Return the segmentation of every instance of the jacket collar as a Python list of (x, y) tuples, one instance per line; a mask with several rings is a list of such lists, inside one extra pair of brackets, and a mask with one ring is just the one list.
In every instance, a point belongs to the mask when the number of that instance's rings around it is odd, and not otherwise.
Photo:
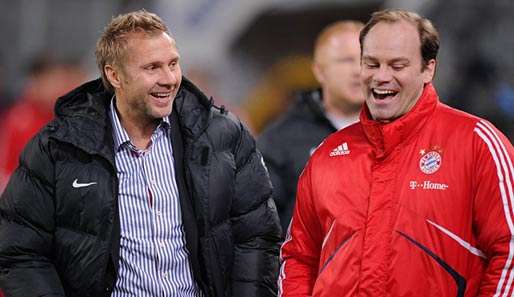
[(299, 104), (305, 105), (308, 110), (307, 113), (312, 115), (319, 120), (326, 119), (325, 112), (323, 106), (323, 100), (322, 93), (321, 89), (317, 89), (308, 91), (301, 94), (300, 97)]
[(372, 120), (366, 103), (360, 114), (360, 121), (363, 127), (366, 136), (375, 149), (375, 157), (380, 159), (386, 157), (398, 146), (402, 143), (408, 141), (408, 139), (418, 134), (425, 124), (427, 120), (433, 113), (439, 101), (438, 96), (432, 84), (428, 83), (424, 88), (422, 95), (412, 109), (404, 115), (397, 119), (389, 123), (382, 123)]
[(112, 127), (109, 118), (109, 100), (114, 95), (105, 89), (100, 79), (97, 79), (84, 84), (58, 99), (55, 108), (55, 112), (58, 128), (51, 137), (63, 142), (69, 143), (81, 149), (90, 154), (97, 154), (106, 158), (114, 167), (114, 161), (112, 131)]
[(174, 101), (174, 108), (177, 112), (180, 129), (184, 137), (195, 139), (206, 129), (213, 115), (210, 108), (213, 107), (213, 100), (211, 97), (210, 99), (191, 82), (187, 78), (183, 77), (180, 89)]
[[(112, 132), (112, 125), (109, 112), (109, 106), (113, 93), (106, 90), (103, 85), (101, 79), (97, 79), (84, 84), (57, 100), (55, 112), (59, 127), (52, 136), (58, 140), (72, 144), (90, 154), (97, 154), (103, 156), (114, 165), (114, 142)], [(173, 104), (178, 113), (180, 130), (185, 138), (190, 137), (195, 139), (205, 130), (212, 115), (209, 111), (213, 104), (202, 92), (183, 76), (181, 85)]]
[(335, 132), (337, 130), (327, 117), (323, 105), (323, 94), (321, 89), (313, 89), (315, 90), (310, 90), (299, 93), (298, 98), (295, 104), (292, 108), (290, 112), (300, 118), (310, 118), (318, 122), (323, 123), (329, 127)]

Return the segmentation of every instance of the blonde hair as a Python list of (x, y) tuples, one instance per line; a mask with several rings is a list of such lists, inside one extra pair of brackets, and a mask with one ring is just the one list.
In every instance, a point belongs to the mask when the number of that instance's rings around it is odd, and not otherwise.
[(359, 21), (349, 20), (343, 21), (338, 21), (328, 25), (319, 33), (314, 44), (314, 50), (313, 52), (314, 60), (316, 60), (320, 53), (320, 49), (324, 46), (333, 35), (343, 32), (358, 32), (364, 27), (363, 23)]
[(96, 45), (95, 53), (97, 65), (99, 69), (104, 86), (111, 91), (114, 89), (106, 77), (104, 69), (105, 65), (122, 65), (120, 64), (125, 56), (127, 41), (127, 35), (131, 33), (142, 32), (149, 34), (156, 34), (164, 32), (169, 34), (169, 30), (160, 17), (143, 9), (136, 11), (119, 15), (113, 18), (105, 28)]
[(380, 22), (393, 23), (400, 21), (406, 21), (417, 27), (421, 45), (420, 49), (423, 62), (422, 68), (424, 69), (430, 60), (437, 58), (439, 47), (439, 33), (430, 20), (421, 16), (416, 13), (399, 9), (388, 9), (373, 13), (371, 18), (361, 31), (359, 36), (361, 51), (362, 55), (363, 43), (366, 36), (373, 27)]

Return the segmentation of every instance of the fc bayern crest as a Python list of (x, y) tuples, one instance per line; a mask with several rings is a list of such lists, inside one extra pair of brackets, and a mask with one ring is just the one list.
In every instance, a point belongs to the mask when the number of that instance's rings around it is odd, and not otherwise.
[(428, 174), (432, 174), (436, 172), (440, 167), (442, 162), (442, 158), (440, 154), (436, 151), (430, 151), (422, 156), (419, 163), (420, 168), (423, 173)]

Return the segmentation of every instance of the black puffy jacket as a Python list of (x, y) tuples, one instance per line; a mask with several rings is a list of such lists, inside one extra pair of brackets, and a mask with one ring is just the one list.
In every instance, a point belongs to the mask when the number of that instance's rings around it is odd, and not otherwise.
[(296, 189), (299, 177), (310, 156), (311, 152), (318, 146), (325, 137), (337, 130), (326, 116), (322, 106), (322, 97), (321, 90), (312, 90), (299, 93), (293, 106), (279, 119), (264, 130), (257, 142), (259, 149), (262, 153), (270, 174), (273, 185), (275, 189), (274, 196), (283, 230), (287, 230), (292, 214), (295, 203)]
[[(44, 128), (26, 147), (20, 159), (20, 165), (13, 175), (0, 201), (0, 286), (8, 297), (63, 296), (73, 297), (92, 296), (110, 296), (116, 277), (118, 263), (120, 230), (117, 197), (118, 184), (114, 159), (112, 131), (108, 110), (111, 94), (104, 89), (99, 79), (85, 84), (60, 99), (56, 105), (56, 119)], [(278, 271), (278, 255), (280, 230), (268, 175), (253, 139), (241, 123), (230, 114), (216, 107), (188, 79), (183, 79), (181, 88), (175, 100), (171, 132), (181, 207), (190, 262), (195, 278), (207, 296), (275, 296)], [(71, 187), (74, 179), (99, 181), (97, 186), (78, 189)]]

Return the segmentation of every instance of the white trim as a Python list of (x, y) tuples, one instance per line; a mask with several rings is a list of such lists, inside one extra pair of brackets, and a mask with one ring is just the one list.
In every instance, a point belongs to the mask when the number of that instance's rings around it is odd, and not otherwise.
[[(514, 254), (514, 228), (512, 220), (512, 211), (509, 206), (509, 199), (513, 204), (512, 185), (505, 158), (507, 159), (510, 166), (512, 163), (508, 154), (507, 154), (502, 142), (499, 139), (494, 130), (483, 122), (479, 122), (474, 130), (482, 140), (486, 143), (495, 163), (498, 177), (500, 194), (502, 199), (507, 224), (511, 233), (511, 239), (509, 245), (509, 254), (501, 275), (494, 297), (500, 296), (506, 277), (510, 270)], [(506, 296), (510, 288), (512, 281), (512, 273), (507, 281), (505, 293), (501, 296)], [(509, 197), (507, 197), (507, 193), (505, 187), (505, 181), (509, 190)], [(503, 169), (507, 175), (507, 179), (505, 179), (501, 169)], [(503, 150), (499, 148), (499, 143), (503, 148)], [(512, 166), (509, 167), (512, 171)], [(500, 160), (498, 157), (499, 154)]]
[(332, 222), (331, 226), (324, 239), (323, 240), (322, 244), (321, 249), (323, 249), (332, 231), (334, 226), (335, 226), (335, 218), (333, 222)]
[(432, 221), (427, 219), (426, 221), (434, 226), (450, 237), (473, 254), (482, 258), (487, 259), (487, 256), (480, 250), (474, 247), (469, 243), (447, 229)]
[[(512, 175), (514, 171), (511, 160), (503, 143), (494, 129), (491, 125), (484, 121), (482, 121), (476, 125), (485, 131), (488, 136), (492, 139), (496, 149), (499, 153), (502, 167), (506, 175), (507, 186), (511, 204), (514, 208), (514, 194), (512, 188)], [(509, 276), (505, 288), (505, 290), (502, 296), (507, 296), (513, 281), (514, 274), (513, 273), (512, 266), (514, 254), (514, 233), (511, 228), (511, 238), (509, 250), (509, 256), (506, 265), (503, 269), (502, 274), (503, 277), (506, 277), (505, 273), (509, 274)], [(513, 215), (512, 208), (509, 208), (507, 204), (507, 208), (511, 211), (510, 213), (511, 219)], [(501, 293), (503, 285), (502, 287), (497, 288), (497, 294)], [(505, 160), (506, 160), (509, 166), (508, 168)]]
[[(509, 193), (511, 204), (514, 208), (514, 192), (512, 183), (513, 179), (514, 171), (513, 164), (507, 151), (505, 146), (493, 128), (488, 123), (484, 122), (482, 123), (477, 123), (478, 126), (482, 126), (481, 124), (485, 125), (484, 129), (493, 140), (498, 151), (504, 153), (500, 155), (505, 156), (507, 164), (502, 163), (504, 171), (508, 173), (507, 182), (508, 193)], [(514, 209), (511, 208), (512, 214), (510, 215), (514, 215)], [(501, 150), (497, 147), (500, 146)], [(501, 161), (504, 161), (503, 157)]]
[(280, 268), (280, 272), (278, 282), (278, 296), (276, 297), (281, 297), (283, 292), (283, 290), (282, 283), (285, 278), (285, 269), (286, 261), (283, 261), (283, 262)]
[(287, 260), (283, 260), (282, 251), (285, 245), (292, 240), (291, 229), (292, 223), (293, 225), (293, 218), (292, 218), (288, 227), (286, 234), (285, 240), (280, 249), (279, 258), (281, 263), (279, 277), (277, 281), (278, 289), (278, 293), (277, 297), (281, 297), (283, 292), (283, 281), (286, 277), (285, 271), (286, 261)]

